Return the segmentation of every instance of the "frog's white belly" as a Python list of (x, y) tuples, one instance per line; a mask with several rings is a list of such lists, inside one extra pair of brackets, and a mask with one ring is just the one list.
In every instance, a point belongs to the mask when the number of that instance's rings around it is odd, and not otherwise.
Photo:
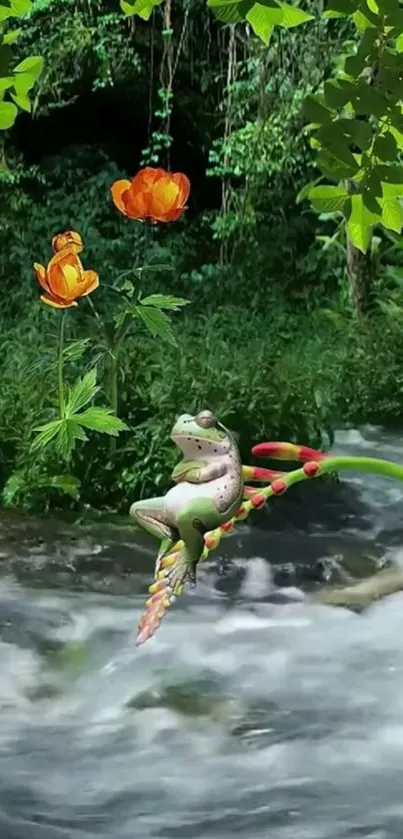
[(183, 508), (195, 501), (205, 498), (214, 501), (218, 495), (223, 482), (222, 477), (203, 485), (186, 482), (181, 482), (170, 489), (165, 496), (165, 511), (170, 522), (175, 523), (177, 514), (183, 511)]

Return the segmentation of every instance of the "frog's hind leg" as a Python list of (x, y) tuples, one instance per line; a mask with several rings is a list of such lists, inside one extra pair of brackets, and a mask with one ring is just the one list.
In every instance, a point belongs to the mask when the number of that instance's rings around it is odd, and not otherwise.
[(204, 536), (207, 531), (215, 527), (219, 523), (217, 509), (210, 500), (205, 499), (193, 504), (189, 507), (182, 510), (180, 514), (176, 516), (176, 521), (180, 537), (183, 540), (186, 553), (187, 567), (184, 579), (188, 580), (194, 585), (196, 582), (196, 566), (200, 559), (204, 549)]
[(177, 528), (171, 525), (168, 520), (165, 510), (165, 500), (164, 496), (136, 502), (131, 505), (130, 510), (130, 515), (135, 519), (136, 523), (152, 536), (154, 536), (160, 540), (160, 546), (156, 562), (156, 572), (158, 571), (161, 557), (172, 548), (174, 544), (179, 538), (179, 534)]

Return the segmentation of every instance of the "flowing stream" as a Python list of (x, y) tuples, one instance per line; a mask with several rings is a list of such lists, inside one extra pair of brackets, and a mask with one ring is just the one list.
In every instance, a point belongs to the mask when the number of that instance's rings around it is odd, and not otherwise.
[[(234, 560), (222, 576), (212, 567), (200, 572), (198, 588), (182, 598), (167, 617), (154, 640), (137, 649), (133, 642), (153, 564), (153, 543), (146, 541), (133, 546), (133, 536), (96, 528), (71, 531), (66, 525), (2, 515), (0, 530), (0, 839), (201, 839), (359, 839), (401, 839), (403, 834), (403, 592), (386, 599), (360, 615), (315, 604), (309, 595), (319, 568), (326, 579), (340, 560), (370, 555), (378, 566), (388, 557), (399, 561), (403, 542), (402, 485), (374, 477), (347, 477), (357, 509), (332, 525), (331, 502), (312, 510), (313, 524), (308, 526), (310, 499), (298, 521), (287, 526), (300, 502), (283, 514), (285, 500), (275, 499), (283, 524), (245, 531), (223, 542), (224, 554)], [(403, 441), (372, 428), (337, 435), (335, 451), (403, 459)]]

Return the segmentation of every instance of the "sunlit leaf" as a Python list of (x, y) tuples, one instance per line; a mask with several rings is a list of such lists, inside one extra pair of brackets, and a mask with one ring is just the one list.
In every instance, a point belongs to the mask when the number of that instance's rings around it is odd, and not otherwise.
[(381, 220), (383, 226), (390, 230), (400, 233), (403, 226), (403, 209), (398, 196), (401, 195), (401, 190), (398, 186), (384, 183), (382, 185), (382, 197), (380, 201), (382, 212)]
[(17, 41), (22, 31), (21, 29), (15, 29), (17, 30), (12, 30), (8, 32), (3, 35), (3, 42), (4, 44), (8, 44), (10, 45)]
[(22, 110), (29, 113), (31, 112), (31, 102), (27, 93), (22, 93), (20, 94), (11, 92), (10, 94), (12, 99), (17, 106)]
[(169, 318), (164, 312), (151, 306), (138, 305), (136, 308), (137, 317), (142, 321), (144, 325), (153, 337), (158, 337), (174, 346), (176, 345), (176, 341)]
[(147, 21), (151, 17), (154, 7), (160, 5), (163, 0), (135, 0), (135, 3), (126, 2), (126, 0), (120, 0), (120, 5), (122, 10), (126, 16), (138, 15), (142, 19)]
[(178, 310), (182, 307), (189, 304), (191, 301), (187, 299), (163, 294), (153, 294), (141, 299), (141, 305), (146, 306), (151, 306), (163, 310)]
[(254, 33), (259, 38), (267, 45), (269, 44), (274, 28), (270, 16), (270, 10), (258, 3), (254, 3), (252, 7), (246, 15), (246, 19), (251, 26)]
[(374, 225), (380, 221), (380, 215), (371, 212), (364, 203), (362, 195), (358, 194), (354, 194), (350, 196), (351, 204), (351, 211), (347, 223), (347, 229), (349, 237), (353, 245), (362, 252), (366, 252), (370, 243)]
[(67, 418), (61, 421), (61, 425), (55, 440), (56, 446), (58, 451), (63, 458), (68, 458), (71, 454), (75, 446), (76, 441), (84, 442), (88, 439), (83, 430), (74, 422), (73, 418)]
[(128, 426), (121, 420), (113, 414), (112, 409), (103, 407), (94, 406), (89, 408), (85, 411), (79, 414), (74, 414), (74, 422), (86, 428), (116, 437), (122, 431), (128, 430)]
[(10, 4), (13, 12), (13, 16), (17, 16), (19, 17), (25, 15), (31, 9), (32, 5), (32, 0), (10, 0)]
[(32, 77), (36, 80), (39, 76), (43, 69), (44, 61), (41, 56), (30, 56), (23, 60), (14, 68), (13, 72), (20, 74), (26, 74)]
[(290, 28), (311, 20), (315, 17), (296, 6), (284, 3), (279, 1), (277, 4), (280, 8), (283, 14), (283, 19), (279, 21), (280, 25)]
[(81, 481), (76, 477), (69, 474), (62, 475), (48, 476), (40, 482), (41, 486), (47, 486), (58, 490), (67, 494), (75, 500), (78, 500)]
[(290, 28), (311, 20), (313, 16), (296, 6), (285, 3), (280, 0), (261, 0), (257, 3), (252, 0), (208, 0), (208, 5), (218, 19), (226, 23), (237, 23), (243, 20), (248, 20), (257, 35), (266, 42), (272, 27), (278, 25)]
[(13, 103), (9, 102), (0, 101), (0, 130), (5, 130), (10, 128), (14, 123), (18, 113), (17, 107)]
[(331, 213), (342, 210), (348, 195), (346, 188), (341, 186), (321, 185), (319, 186), (315, 186), (310, 189), (308, 196), (315, 210), (321, 213)]
[(80, 359), (83, 355), (91, 339), (89, 338), (84, 338), (70, 343), (64, 348), (63, 355), (66, 360), (73, 361)]
[(75, 413), (80, 410), (94, 398), (100, 388), (96, 383), (97, 370), (93, 368), (81, 378), (78, 380), (70, 391), (66, 406), (66, 413), (67, 417), (71, 417)]
[(352, 15), (357, 9), (358, 5), (357, 0), (328, 0), (325, 11), (323, 12), (323, 16), (327, 18), (342, 17)]
[(388, 131), (388, 132), (379, 135), (375, 140), (373, 150), (374, 155), (382, 161), (387, 163), (391, 163), (396, 159), (398, 148), (396, 140), (392, 133)]
[(48, 445), (56, 436), (59, 433), (62, 422), (61, 418), (47, 423), (46, 424), (33, 429), (35, 433), (38, 432), (31, 446), (31, 451), (35, 451)]

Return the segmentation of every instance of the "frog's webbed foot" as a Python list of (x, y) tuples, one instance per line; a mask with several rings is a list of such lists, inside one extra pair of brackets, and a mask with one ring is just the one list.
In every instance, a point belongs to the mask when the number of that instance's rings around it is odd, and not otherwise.
[(189, 583), (192, 587), (195, 587), (197, 582), (196, 565), (191, 565), (189, 564), (186, 571), (184, 579), (184, 583), (185, 582)]

